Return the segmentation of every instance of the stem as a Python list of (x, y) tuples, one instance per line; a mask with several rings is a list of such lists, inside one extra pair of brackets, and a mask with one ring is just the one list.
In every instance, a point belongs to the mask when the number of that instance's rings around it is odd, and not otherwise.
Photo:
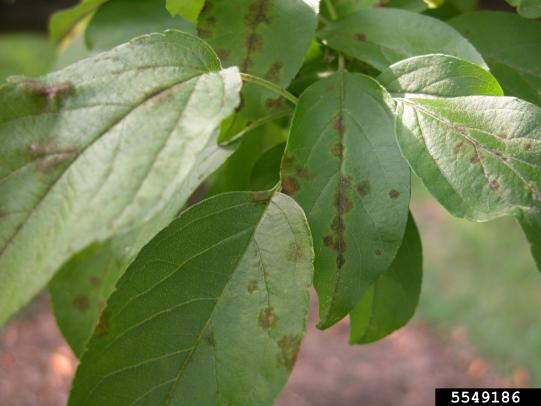
[(326, 5), (330, 16), (332, 20), (336, 20), (338, 17), (336, 10), (331, 0), (325, 0)]
[(295, 105), (298, 103), (298, 99), (292, 94), (278, 85), (275, 84), (262, 78), (245, 73), (240, 73), (242, 80), (248, 83), (252, 83), (259, 86), (271, 91), (283, 97)]
[(291, 110), (284, 111), (280, 111), (261, 118), (255, 121), (243, 129), (233, 137), (219, 144), (219, 145), (223, 147), (231, 145), (244, 138), (245, 135), (249, 133), (253, 130), (267, 123), (289, 115), (291, 114)]

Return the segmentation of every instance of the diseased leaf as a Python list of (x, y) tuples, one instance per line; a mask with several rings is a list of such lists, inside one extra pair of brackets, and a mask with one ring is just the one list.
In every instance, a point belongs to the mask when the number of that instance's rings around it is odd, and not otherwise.
[(506, 0), (509, 4), (517, 8), (517, 12), (523, 17), (532, 18), (532, 19), (541, 17), (541, 0)]
[(269, 405), (285, 383), (294, 363), (305, 329), (309, 298), (308, 290), (311, 283), (313, 254), (309, 230), (302, 210), (287, 196), (266, 192), (222, 194), (198, 204), (185, 212), (144, 248), (117, 285), (78, 369), (71, 394), (70, 405), (130, 403), (155, 405), (162, 404), (214, 405), (219, 404), (252, 405)]
[[(206, 147), (196, 155), (192, 171), (185, 176), (182, 188), (173, 200), (162, 210), (142, 226), (126, 234), (116, 236), (105, 243), (91, 247), (83, 253), (72, 258), (55, 276), (49, 285), (53, 308), (57, 323), (66, 340), (76, 355), (81, 355), (98, 321), (103, 305), (111, 294), (116, 283), (134, 257), (149, 240), (170, 223), (202, 181), (224, 163), (235, 149), (217, 146), (216, 136), (211, 136)], [(75, 303), (80, 301), (80, 296), (86, 296), (89, 311), (82, 311)], [(96, 262), (100, 264), (109, 264), (106, 266), (96, 266)], [(88, 283), (93, 287), (89, 290)]]
[(410, 213), (402, 244), (392, 264), (365, 293), (362, 300), (351, 313), (350, 344), (364, 344), (376, 341), (386, 336), (405, 325), (413, 316), (418, 303), (421, 290), (422, 274), (422, 249), (421, 240), (414, 220)]
[(110, 0), (83, 0), (77, 5), (72, 7), (55, 13), (52, 16), (49, 23), (49, 30), (50, 36), (53, 41), (59, 41), (71, 31), (82, 20), (90, 15), (103, 4)]
[(487, 71), (480, 66), (456, 57), (438, 54), (413, 57), (396, 63), (383, 71), (378, 77), (378, 81), (391, 93), (404, 96), (411, 95), (415, 97), (427, 96), (446, 97), (451, 97), (475, 95), (482, 95), (503, 96), (503, 91), (495, 78)]
[(164, 0), (109, 0), (107, 4), (102, 5), (96, 12), (89, 24), (86, 31), (86, 45), (91, 49), (106, 50), (128, 41), (133, 38), (141, 35), (164, 31), (168, 29), (175, 29), (192, 34), (196, 32), (194, 24), (180, 17), (172, 17), (164, 7)]
[(233, 112), (239, 101), (241, 82), (237, 68), (220, 70), (220, 64), (212, 50), (197, 38), (177, 31), (169, 31), (163, 34), (148, 35), (39, 79), (23, 79), (0, 88), (0, 229), (0, 324), (48, 282), (56, 270), (74, 254), (95, 243), (105, 242), (114, 236), (156, 227), (156, 220), (175, 215), (193, 189), (206, 175), (197, 166), (221, 121)]
[(378, 9), (362, 10), (355, 14), (330, 24), (318, 33), (320, 38), (328, 42), (329, 46), (367, 63), (381, 70), (398, 61), (414, 56), (437, 53), (449, 54), (485, 66), (484, 62), (481, 56), (470, 43), (451, 27), (445, 23), (434, 18), (404, 10), (388, 8), (376, 8)]
[(205, 0), (166, 0), (166, 5), (167, 9), (172, 16), (178, 15), (183, 17), (189, 21), (196, 23), (199, 15), (205, 3)]
[(40, 75), (46, 73), (53, 63), (55, 55), (54, 47), (49, 42), (46, 37), (34, 34), (5, 34), (0, 36), (0, 83), (9, 76), (14, 75)]
[[(305, 54), (309, 48), (316, 29), (319, 0), (231, 0), (227, 1), (217, 0), (207, 0), (198, 22), (198, 35), (212, 46), (225, 66), (239, 66), (240, 71), (262, 77), (283, 87), (287, 87), (302, 65)], [(255, 117), (259, 117), (284, 109), (286, 102), (275, 94), (248, 83), (243, 89), (243, 103), (239, 110), (239, 114), (251, 121)], [(245, 121), (239, 118), (238, 123), (242, 130)]]
[(517, 215), (523, 210), (529, 211), (539, 202), (541, 185), (541, 109), (530, 103), (510, 97), (471, 96), (442, 99), (397, 99), (397, 137), (403, 154), (409, 162), (413, 170), (442, 205), (453, 215), (476, 221), (484, 221), (507, 215)]
[(281, 178), (282, 190), (296, 199), (306, 212), (313, 235), (316, 255), (314, 283), (319, 296), (320, 328), (329, 327), (349, 313), (361, 299), (366, 290), (391, 263), (400, 246), (407, 220), (410, 191), (410, 176), (406, 162), (402, 159), (395, 140), (391, 98), (379, 84), (369, 77), (361, 74), (342, 73), (317, 82), (304, 92), (299, 101), (282, 163)]
[(81, 355), (96, 325), (107, 299), (112, 292), (121, 272), (122, 266), (119, 262), (122, 257), (118, 252), (114, 252), (111, 244), (97, 244), (74, 256), (55, 276), (50, 283), (51, 300), (57, 323), (69, 345), (77, 356)]
[(531, 251), (539, 270), (541, 271), (541, 204), (536, 207), (526, 212), (523, 212), (517, 217), (531, 245)]
[(511, 13), (488, 11), (481, 11), (466, 14), (449, 20), (449, 23), (469, 39), (482, 54), (495, 77), (499, 80), (507, 95), (516, 96), (541, 106), (541, 30), (537, 22), (527, 20)]

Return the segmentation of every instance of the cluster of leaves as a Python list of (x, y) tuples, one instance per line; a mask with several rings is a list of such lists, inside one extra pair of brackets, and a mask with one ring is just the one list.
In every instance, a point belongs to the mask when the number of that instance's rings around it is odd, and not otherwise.
[[(444, 21), (420, 13), (441, 2), (336, 0), (319, 4), (319, 0), (167, 0), (165, 9), (163, 0), (85, 0), (78, 6), (54, 15), (50, 33), (65, 49), (56, 67), (89, 56), (41, 78), (11, 77), (0, 88), (0, 324), (48, 284), (57, 321), (70, 346), (81, 359), (70, 398), (71, 404), (137, 403), (142, 404), (270, 404), (286, 381), (304, 334), (312, 281), (319, 297), (319, 328), (328, 328), (349, 314), (352, 343), (372, 343), (405, 324), (413, 316), (421, 287), (422, 267), (421, 241), (410, 210), (410, 168), (451, 214), (479, 222), (510, 215), (518, 219), (531, 243), (533, 254), (541, 268), (541, 83), (541, 25), (509, 12), (469, 12)], [(539, 16), (539, 1), (513, 2), (523, 16)], [(470, 9), (475, 2), (448, 0), (459, 10)], [(209, 198), (186, 209), (193, 194)]]

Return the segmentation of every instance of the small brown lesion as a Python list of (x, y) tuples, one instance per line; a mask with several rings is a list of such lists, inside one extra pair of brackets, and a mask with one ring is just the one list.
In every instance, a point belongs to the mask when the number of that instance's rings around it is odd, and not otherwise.
[(283, 178), (281, 186), (282, 190), (282, 192), (290, 196), (294, 195), (300, 188), (300, 186), (298, 182), (294, 177), (290, 176)]
[(89, 277), (89, 283), (95, 288), (99, 287), (101, 284), (101, 278), (98, 277), (94, 275), (93, 275)]
[(398, 190), (392, 189), (389, 192), (389, 197), (392, 199), (396, 199), (400, 196), (400, 192), (396, 191)]
[(284, 65), (282, 61), (276, 61), (270, 66), (269, 70), (265, 73), (264, 77), (265, 79), (273, 82), (277, 82), (278, 81), (280, 77), (280, 73)]
[(530, 143), (526, 143), (523, 145), (523, 149), (526, 151), (530, 151), (532, 148), (532, 144)]
[(304, 250), (302, 246), (295, 241), (291, 242), (288, 248), (286, 255), (286, 259), (291, 262), (296, 262), (303, 258), (304, 256)]
[(214, 347), (216, 344), (216, 340), (214, 335), (213, 332), (211, 332), (207, 335), (206, 340), (206, 341), (210, 346)]
[(78, 148), (58, 148), (53, 141), (45, 141), (43, 142), (33, 141), (26, 144), (24, 147), (25, 154), (31, 162), (35, 162), (36, 167), (40, 172), (45, 173), (60, 166), (74, 156), (78, 154)]
[(258, 325), (265, 330), (268, 330), (275, 326), (276, 323), (278, 319), (278, 317), (274, 311), (275, 310), (271, 307), (266, 307), (259, 313), (258, 320)]
[(365, 34), (358, 32), (353, 35), (353, 39), (356, 41), (366, 41), (366, 39), (367, 39)]
[(343, 159), (343, 157), (344, 147), (342, 143), (336, 143), (331, 150), (331, 154), (334, 156), (340, 158), (338, 159)]
[(292, 370), (296, 360), (302, 341), (302, 337), (298, 336), (284, 336), (278, 341), (278, 345), (280, 349), (278, 356), (278, 360), (279, 364), (285, 366), (287, 370)]
[(94, 337), (97, 338), (101, 338), (108, 334), (110, 330), (111, 327), (110, 322), (110, 316), (106, 308), (101, 314), (99, 321), (94, 332)]
[(343, 114), (339, 113), (335, 118), (332, 123), (332, 127), (335, 132), (340, 135), (343, 135), (345, 132), (345, 122)]
[(376, 249), (375, 248), (374, 253), (376, 256), (381, 256), (382, 254), (382, 253), (381, 249)]
[(248, 293), (252, 294), (253, 293), (257, 291), (258, 291), (258, 281), (256, 280), (253, 280), (249, 281), (247, 288)]
[(366, 197), (370, 192), (370, 183), (367, 181), (362, 181), (364, 182), (360, 182), (357, 186), (357, 191), (361, 198), (362, 197)]
[(90, 306), (90, 302), (88, 296), (84, 295), (80, 294), (82, 295), (78, 295), (73, 299), (72, 303), (75, 308), (80, 311), (84, 311), (88, 309)]
[(500, 186), (499, 182), (495, 179), (494, 179), (489, 182), (489, 186), (490, 190), (494, 192), (498, 190)]
[(72, 82), (68, 81), (58, 83), (49, 85), (43, 83), (36, 80), (22, 80), (18, 85), (18, 87), (22, 92), (30, 95), (34, 95), (47, 98), (50, 101), (54, 101), (65, 97), (69, 95), (73, 92), (75, 88)]

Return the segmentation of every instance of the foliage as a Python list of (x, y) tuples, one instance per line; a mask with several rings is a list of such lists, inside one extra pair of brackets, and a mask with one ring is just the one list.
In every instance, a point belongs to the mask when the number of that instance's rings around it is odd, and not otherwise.
[[(328, 328), (350, 314), (352, 344), (376, 341), (405, 324), (414, 315), (421, 287), (422, 253), (420, 237), (410, 212), (410, 169), (452, 215), (477, 222), (508, 216), (517, 217), (541, 268), (541, 126), (539, 57), (541, 48), (539, 24), (508, 13), (469, 12), (445, 22), (425, 14), (443, 2), (328, 0), (320, 8), (317, 0), (146, 1), (88, 0), (51, 18), (51, 35), (65, 52), (57, 67), (86, 54), (86, 58), (38, 78), (12, 76), (0, 86), (0, 317), (2, 323), (49, 283), (55, 315), (64, 336), (81, 360), (69, 403), (220, 404), (271, 404), (292, 369), (305, 329), (309, 287), (313, 283), (319, 298), (319, 328)], [(515, 2), (521, 15), (535, 18), (535, 2)], [(449, 1), (456, 12), (472, 10), (471, 2)], [(209, 197), (190, 208), (192, 194)]]

